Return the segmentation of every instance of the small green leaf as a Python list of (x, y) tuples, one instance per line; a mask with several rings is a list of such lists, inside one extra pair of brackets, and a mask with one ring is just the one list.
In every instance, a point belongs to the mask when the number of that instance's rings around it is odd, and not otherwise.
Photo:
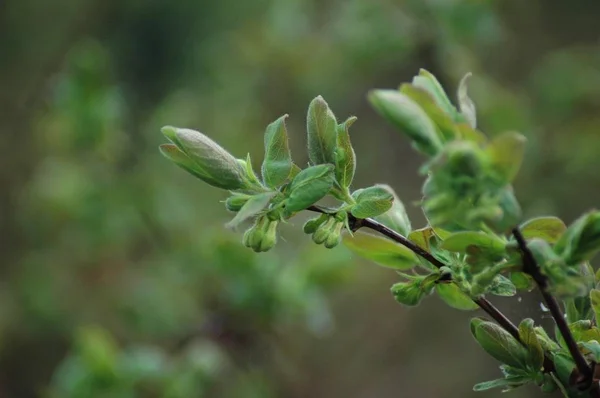
[(363, 232), (358, 232), (352, 236), (344, 233), (343, 242), (346, 247), (359, 256), (372, 261), (380, 265), (391, 268), (402, 270), (407, 270), (413, 268), (419, 261), (415, 254), (411, 250), (388, 239)]
[(436, 291), (440, 298), (450, 306), (457, 309), (462, 310), (475, 310), (479, 308), (479, 307), (468, 295), (461, 291), (457, 285), (453, 283), (440, 283), (436, 285)]
[(269, 204), (271, 200), (276, 194), (276, 192), (265, 192), (267, 193), (258, 194), (251, 197), (246, 202), (241, 208), (234, 218), (225, 226), (229, 228), (234, 228), (236, 227), (245, 221), (257, 215), (263, 211)]
[(526, 139), (523, 135), (515, 132), (507, 132), (493, 138), (486, 150), (490, 157), (493, 165), (504, 181), (508, 183), (512, 182), (518, 173), (524, 156)]
[(350, 187), (354, 177), (356, 166), (356, 156), (350, 140), (349, 131), (349, 127), (358, 119), (355, 117), (350, 117), (344, 123), (337, 125), (337, 145), (335, 151), (335, 168), (336, 180), (340, 186), (346, 189)]
[(559, 218), (550, 216), (546, 217), (541, 217), (532, 219), (527, 221), (520, 226), (520, 229), (525, 239), (530, 239), (537, 238), (542, 239), (550, 243), (556, 243), (562, 234), (566, 231), (567, 227)]
[(312, 166), (301, 171), (292, 181), (289, 187), (288, 192), (289, 192), (285, 207), (288, 212), (295, 212), (303, 210), (320, 200), (329, 193), (334, 182), (333, 172), (335, 167), (331, 164), (321, 164), (323, 165)]
[(431, 95), (440, 109), (453, 118), (455, 118), (457, 113), (456, 109), (452, 104), (445, 91), (433, 74), (424, 69), (420, 69), (419, 75), (414, 77), (411, 84), (416, 87), (424, 90)]
[(499, 326), (490, 322), (478, 320), (476, 325), (471, 329), (474, 329), (474, 336), (477, 341), (487, 353), (499, 361), (510, 366), (521, 369), (526, 369), (528, 354), (527, 350), (511, 335)]
[(248, 153), (246, 159), (237, 159), (238, 162), (243, 170), (244, 170), (245, 178), (249, 181), (250, 185), (253, 185), (257, 187), (262, 187), (262, 184), (255, 172), (253, 168), (250, 153)]
[(468, 252), (469, 247), (476, 247), (487, 253), (494, 254), (499, 254), (504, 252), (505, 248), (505, 243), (502, 239), (495, 235), (482, 232), (468, 231), (454, 233), (446, 238), (443, 242), (441, 248), (453, 252), (464, 253)]
[(489, 291), (490, 293), (498, 296), (511, 297), (516, 294), (516, 289), (515, 285), (511, 281), (511, 280), (502, 275), (497, 275), (493, 280)]
[(557, 242), (554, 248), (555, 252), (562, 256), (569, 265), (575, 265), (591, 259), (600, 249), (600, 211), (592, 211), (585, 214), (578, 219), (571, 225), (567, 229)]
[[(200, 178), (207, 183), (216, 187), (229, 190), (236, 190), (248, 187), (246, 182), (243, 177), (243, 172), (237, 160), (228, 152), (202, 133), (189, 129), (185, 129), (166, 126), (161, 129), (164, 135), (174, 143), (195, 165), (193, 174)], [(175, 156), (171, 147), (167, 147), (168, 155)], [(176, 163), (184, 167), (183, 164), (177, 163), (182, 158), (178, 157)]]
[(552, 358), (555, 365), (556, 373), (562, 385), (567, 386), (571, 385), (571, 377), (576, 366), (571, 357), (568, 353), (559, 352), (554, 354)]
[(479, 144), (483, 144), (487, 142), (487, 137), (480, 131), (472, 127), (467, 123), (458, 123), (456, 126), (458, 136), (460, 139), (472, 142)]
[(253, 195), (249, 195), (240, 193), (233, 193), (225, 202), (226, 207), (228, 211), (236, 212), (240, 211), (244, 205)]
[(200, 179), (204, 180), (211, 177), (204, 174), (204, 171), (200, 168), (182, 151), (174, 144), (162, 144), (159, 148), (162, 155), (173, 162), (178, 166), (187, 171), (191, 174)]
[(458, 136), (457, 126), (454, 122), (453, 117), (440, 108), (431, 94), (426, 90), (410, 84), (404, 84), (400, 86), (400, 92), (406, 95), (419, 105), (431, 119), (439, 129), (443, 136), (445, 141), (450, 141), (456, 139)]
[(428, 226), (417, 230), (412, 231), (408, 236), (408, 239), (422, 248), (430, 252), (430, 239), (436, 235), (433, 228)]
[(521, 290), (525, 290), (529, 291), (533, 289), (534, 285), (533, 279), (528, 275), (522, 272), (511, 272), (509, 277), (516, 289)]
[(393, 196), (392, 207), (384, 213), (373, 218), (377, 221), (406, 237), (411, 232), (411, 224), (402, 201), (398, 197), (392, 188), (388, 185), (380, 184), (379, 186), (389, 191)]
[(362, 219), (380, 215), (388, 211), (392, 206), (394, 198), (393, 194), (387, 189), (385, 187), (376, 185), (376, 186), (371, 187), (359, 190), (354, 197), (356, 204), (351, 208), (351, 213), (354, 217)]
[(413, 142), (415, 148), (426, 155), (433, 156), (440, 152), (443, 146), (440, 136), (436, 127), (422, 108), (409, 97), (395, 90), (375, 90), (369, 93), (369, 100), (376, 110), (379, 113), (396, 127), (408, 135)]
[(417, 306), (423, 298), (431, 293), (435, 285), (435, 281), (439, 278), (439, 274), (430, 274), (432, 275), (420, 276), (413, 276), (403, 275), (410, 279), (406, 282), (397, 283), (392, 286), (391, 291), (395, 299), (400, 303), (407, 306)]
[(335, 151), (337, 140), (337, 122), (335, 117), (328, 105), (322, 97), (319, 96), (312, 100), (309, 106), (307, 118), (308, 146), (308, 150), (309, 160), (312, 165), (327, 164), (325, 163), (335, 164)]
[(495, 388), (503, 388), (503, 392), (505, 392), (523, 385), (530, 381), (530, 379), (524, 376), (513, 376), (510, 377), (499, 379), (483, 382), (476, 384), (473, 388), (474, 391), (484, 391)]
[(600, 344), (599, 342), (595, 340), (590, 340), (592, 341), (584, 342), (579, 342), (579, 345), (587, 350), (591, 353), (593, 357), (595, 362), (599, 362), (600, 360)]
[(292, 161), (289, 146), (285, 120), (289, 115), (284, 115), (267, 126), (264, 137), (265, 151), (265, 157), (262, 166), (262, 174), (264, 182), (268, 187), (277, 188), (286, 181), (290, 174), (292, 167)]
[(537, 371), (541, 369), (543, 365), (544, 357), (543, 349), (538, 339), (534, 329), (534, 321), (529, 318), (522, 320), (519, 326), (519, 335), (522, 342), (526, 347), (528, 351), (531, 366)]
[(467, 90), (467, 79), (473, 75), (471, 73), (467, 73), (461, 80), (458, 89), (458, 93), (457, 93), (460, 111), (467, 121), (472, 128), (476, 128), (476, 109), (475, 105), (468, 95)]

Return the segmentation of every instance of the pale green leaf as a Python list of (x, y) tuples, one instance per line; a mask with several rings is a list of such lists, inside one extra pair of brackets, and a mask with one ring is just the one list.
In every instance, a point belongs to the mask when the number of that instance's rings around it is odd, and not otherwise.
[(440, 283), (436, 285), (436, 291), (439, 296), (445, 303), (454, 308), (461, 310), (475, 310), (479, 308), (479, 307), (468, 295), (461, 291), (457, 285), (453, 283)]
[(265, 157), (262, 166), (262, 175), (264, 183), (269, 187), (274, 188), (278, 187), (286, 181), (290, 174), (292, 167), (292, 161), (289, 147), (288, 138), (285, 122), (288, 115), (284, 115), (267, 126), (264, 137), (265, 153)]
[(544, 352), (539, 340), (535, 332), (533, 320), (529, 318), (522, 320), (519, 326), (519, 334), (521, 341), (527, 348), (529, 355), (529, 362), (536, 372), (542, 368), (544, 359)]
[(322, 97), (318, 96), (310, 103), (307, 117), (308, 149), (309, 161), (314, 165), (330, 163), (335, 164), (335, 151), (337, 140), (337, 122), (335, 117), (328, 105)]
[(265, 193), (257, 194), (248, 199), (238, 212), (234, 218), (228, 223), (225, 225), (229, 228), (234, 228), (250, 218), (254, 217), (263, 211), (269, 204), (271, 200), (276, 194), (276, 192), (267, 192)]
[(352, 207), (351, 212), (354, 217), (362, 219), (377, 216), (382, 214), (391, 209), (394, 198), (393, 194), (387, 189), (385, 187), (376, 185), (376, 186), (371, 187), (359, 190), (354, 197), (356, 204)]
[(527, 239), (537, 238), (542, 239), (550, 243), (556, 243), (562, 234), (566, 231), (567, 227), (559, 218), (549, 216), (547, 217), (541, 217), (532, 219), (527, 221), (520, 226), (520, 229), (523, 235)]
[(468, 95), (467, 90), (467, 82), (468, 78), (473, 74), (467, 73), (461, 80), (458, 89), (458, 93), (457, 93), (460, 111), (467, 121), (472, 128), (476, 128), (476, 109), (475, 105)]
[(495, 254), (504, 252), (505, 248), (505, 243), (502, 239), (495, 235), (483, 232), (469, 231), (464, 231), (455, 233), (454, 233), (444, 239), (441, 248), (452, 252), (466, 253), (471, 246), (476, 247), (485, 252)]
[(343, 244), (347, 247), (354, 253), (361, 257), (372, 261), (380, 265), (391, 268), (402, 270), (407, 270), (413, 268), (419, 261), (416, 255), (409, 249), (386, 238), (363, 232), (358, 232), (352, 235), (348, 234), (343, 234)]
[(443, 112), (455, 119), (457, 113), (456, 109), (452, 104), (445, 91), (434, 75), (424, 69), (420, 69), (419, 74), (413, 78), (412, 85), (426, 91), (432, 96), (436, 103)]
[(350, 140), (349, 131), (349, 127), (358, 119), (355, 117), (351, 117), (343, 123), (337, 126), (337, 145), (335, 151), (335, 173), (338, 184), (342, 187), (347, 189), (351, 184), (354, 177), (356, 166), (356, 156)]
[(518, 173), (524, 156), (526, 139), (523, 135), (515, 132), (506, 132), (495, 137), (490, 143), (486, 150), (494, 167), (503, 180), (508, 183), (512, 182)]
[(305, 209), (318, 201), (328, 194), (334, 182), (334, 166), (330, 164), (324, 164), (322, 165), (312, 166), (299, 172), (292, 181), (288, 189), (288, 196), (285, 207), (288, 212), (296, 212)]

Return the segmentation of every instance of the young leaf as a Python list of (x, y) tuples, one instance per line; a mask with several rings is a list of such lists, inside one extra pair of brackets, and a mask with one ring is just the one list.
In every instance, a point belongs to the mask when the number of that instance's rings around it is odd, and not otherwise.
[(595, 362), (596, 362), (600, 361), (600, 344), (599, 342), (595, 340), (590, 340), (592, 341), (584, 342), (579, 342), (579, 345), (587, 350), (591, 353), (593, 357)]
[(504, 252), (505, 248), (505, 243), (502, 239), (495, 235), (482, 232), (468, 231), (454, 233), (446, 238), (442, 244), (441, 248), (452, 252), (467, 253), (469, 247), (474, 246), (487, 253), (494, 254), (499, 254)]
[(292, 167), (292, 161), (289, 146), (285, 120), (289, 115), (284, 115), (267, 126), (264, 137), (265, 151), (265, 157), (262, 166), (262, 174), (264, 183), (269, 187), (276, 188), (285, 182), (290, 174)]
[(568, 264), (574, 265), (592, 258), (600, 249), (600, 211), (593, 211), (585, 214), (575, 221), (564, 233), (557, 242), (554, 249), (559, 254), (563, 257)]
[(520, 290), (524, 290), (531, 291), (535, 285), (533, 279), (529, 275), (522, 272), (518, 272), (514, 271), (516, 272), (511, 272), (509, 277), (516, 289)]
[(484, 391), (495, 388), (503, 388), (503, 392), (505, 392), (523, 385), (530, 381), (530, 379), (524, 376), (514, 376), (510, 377), (504, 378), (483, 382), (476, 384), (473, 388), (474, 391)]
[(467, 90), (467, 82), (468, 78), (473, 74), (467, 73), (461, 80), (458, 89), (458, 93), (457, 93), (460, 111), (467, 121), (472, 128), (476, 128), (476, 109), (475, 105), (468, 95)]
[(502, 275), (497, 275), (493, 280), (490, 289), (490, 293), (499, 296), (510, 297), (516, 295), (516, 289), (515, 285), (511, 281), (511, 280)]
[[(166, 126), (161, 129), (164, 135), (172, 141), (195, 165), (194, 170), (194, 174), (210, 185), (220, 188), (230, 190), (237, 190), (247, 187), (247, 183), (243, 177), (243, 172), (237, 160), (228, 152), (202, 133), (192, 130)], [(167, 147), (168, 154), (173, 156), (174, 152), (171, 147)], [(181, 157), (177, 157), (176, 163), (181, 160)]]
[(406, 282), (397, 283), (392, 286), (391, 291), (395, 299), (400, 303), (407, 306), (417, 306), (423, 298), (431, 293), (435, 285), (435, 281), (439, 278), (439, 274), (433, 274), (425, 276), (411, 276), (403, 275), (410, 279)]
[(295, 212), (303, 210), (320, 200), (329, 193), (334, 182), (334, 175), (333, 177), (334, 166), (330, 164), (321, 164), (323, 165), (312, 166), (301, 171), (292, 181), (288, 190), (288, 196), (285, 207), (288, 212)]
[(402, 201), (397, 196), (392, 188), (388, 185), (380, 184), (379, 186), (389, 191), (393, 196), (392, 207), (384, 213), (373, 218), (377, 221), (406, 237), (411, 232), (411, 224)]
[(245, 179), (252, 185), (258, 187), (262, 187), (262, 183), (257, 176), (253, 168), (250, 153), (248, 153), (245, 160), (241, 159), (237, 159), (237, 160), (244, 172)]
[(543, 365), (544, 357), (543, 349), (538, 339), (534, 329), (534, 321), (529, 318), (522, 320), (519, 326), (519, 335), (521, 340), (528, 350), (529, 356), (531, 366), (537, 371), (541, 369)]
[(358, 119), (355, 117), (351, 117), (343, 123), (337, 126), (337, 143), (335, 151), (335, 171), (336, 179), (340, 186), (346, 189), (350, 187), (354, 177), (356, 166), (356, 156), (349, 137), (349, 127)]
[(307, 118), (308, 146), (308, 152), (309, 160), (312, 165), (327, 164), (325, 163), (335, 164), (335, 151), (337, 140), (337, 122), (335, 117), (328, 105), (322, 97), (319, 96), (312, 100), (309, 106)]
[(433, 228), (428, 226), (417, 230), (412, 231), (408, 236), (408, 239), (422, 248), (430, 252), (430, 242), (429, 244), (430, 239), (436, 235)]
[(515, 132), (506, 132), (494, 138), (486, 149), (491, 159), (492, 164), (503, 180), (507, 183), (512, 182), (516, 176), (520, 168), (524, 156), (526, 139), (523, 135)]
[(428, 92), (433, 98), (437, 104), (446, 114), (455, 119), (457, 113), (456, 109), (452, 104), (445, 91), (433, 74), (424, 69), (420, 69), (419, 75), (414, 77), (412, 81), (412, 85)]
[(162, 144), (159, 148), (162, 155), (173, 162), (178, 166), (187, 171), (191, 174), (198, 178), (204, 180), (211, 178), (205, 174), (203, 170), (199, 167), (182, 151), (174, 144)]
[(565, 231), (567, 229), (565, 224), (558, 217), (539, 217), (527, 221), (520, 226), (520, 229), (525, 239), (530, 239), (537, 238), (542, 239), (552, 244), (557, 242), (560, 237)]
[(474, 326), (472, 323), (472, 330), (474, 330), (474, 337), (486, 352), (499, 361), (510, 366), (521, 369), (525, 369), (527, 364), (528, 352), (515, 338), (499, 326), (493, 323), (485, 321), (478, 320)]
[(451, 307), (461, 310), (466, 310), (466, 311), (478, 309), (478, 305), (466, 294), (460, 290), (460, 289), (456, 284), (452, 283), (440, 283), (436, 285), (436, 291), (440, 298), (447, 304)]
[(230, 222), (226, 224), (226, 227), (231, 228), (235, 228), (243, 222), (255, 216), (263, 211), (269, 204), (271, 200), (276, 194), (276, 192), (265, 192), (267, 193), (258, 194), (253, 196), (249, 198), (236, 215)]
[(359, 190), (353, 196), (356, 202), (356, 204), (352, 207), (351, 212), (352, 215), (357, 218), (365, 218), (374, 217), (382, 214), (391, 209), (394, 198), (393, 194), (387, 189), (381, 186), (375, 186)]
[(383, 266), (400, 270), (407, 270), (413, 268), (419, 261), (417, 257), (411, 250), (388, 239), (363, 232), (358, 232), (353, 235), (347, 234), (343, 234), (343, 242), (346, 247), (359, 256), (372, 261)]
[(457, 127), (451, 115), (449, 115), (440, 108), (431, 94), (426, 90), (410, 84), (404, 84), (400, 86), (400, 92), (406, 95), (419, 105), (431, 119), (439, 129), (443, 136), (445, 141), (450, 141), (458, 138), (458, 134)]
[(413, 141), (415, 147), (421, 152), (429, 156), (433, 156), (440, 152), (443, 146), (440, 135), (432, 121), (421, 107), (406, 95), (394, 90), (375, 90), (369, 93), (369, 100), (376, 110), (379, 113), (396, 127), (409, 136)]

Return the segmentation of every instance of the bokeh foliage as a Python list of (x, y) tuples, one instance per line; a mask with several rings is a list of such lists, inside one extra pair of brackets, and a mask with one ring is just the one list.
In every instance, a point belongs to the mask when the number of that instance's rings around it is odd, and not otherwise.
[[(595, 1), (578, 1), (578, 7), (534, 1), (267, 1), (69, 1), (9, 0), (0, 7), (2, 143), (0, 210), (3, 290), (0, 306), (0, 395), (21, 397), (40, 396), (44, 391), (60, 396), (111, 396), (242, 396), (390, 396), (407, 383), (420, 390), (405, 390), (406, 396), (464, 396), (474, 382), (494, 375), (495, 362), (485, 360), (456, 316), (434, 302), (427, 304), (427, 316), (405, 311), (388, 302), (387, 288), (395, 275), (349, 261), (343, 249), (330, 252), (312, 246), (290, 227), (275, 254), (255, 255), (238, 244), (239, 236), (222, 231), (229, 214), (214, 202), (226, 198), (167, 166), (156, 152), (158, 127), (174, 122), (219, 135), (217, 140), (241, 158), (247, 151), (260, 160), (264, 125), (289, 111), (289, 130), (303, 131), (305, 108), (310, 99), (321, 93), (341, 117), (360, 115), (352, 139), (362, 163), (355, 178), (364, 186), (386, 181), (408, 198), (419, 199), (420, 183), (414, 173), (418, 161), (404, 141), (369, 110), (365, 94), (371, 87), (391, 87), (424, 67), (450, 86), (471, 70), (470, 95), (478, 104), (478, 124), (492, 135), (513, 128), (526, 134), (530, 144), (515, 187), (526, 215), (556, 214), (567, 221), (598, 203), (599, 62), (595, 19), (600, 7)], [(435, 361), (445, 371), (432, 373), (418, 363)], [(302, 138), (292, 139), (292, 152), (301, 156)], [(520, 310), (539, 316), (537, 304), (527, 307)], [(449, 325), (444, 337), (439, 335), (440, 325)], [(421, 216), (408, 206), (414, 221)]]

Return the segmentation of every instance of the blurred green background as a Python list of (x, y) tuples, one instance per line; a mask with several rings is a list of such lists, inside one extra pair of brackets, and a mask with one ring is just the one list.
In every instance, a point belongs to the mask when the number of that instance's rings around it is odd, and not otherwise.
[[(396, 274), (354, 259), (343, 248), (327, 251), (300, 234), (302, 219), (293, 220), (273, 253), (257, 255), (241, 246), (241, 235), (222, 228), (230, 216), (219, 201), (226, 196), (178, 169), (159, 155), (160, 127), (167, 124), (198, 129), (216, 140), (239, 158), (249, 152), (259, 167), (264, 127), (283, 113), (290, 113), (289, 127), (295, 161), (304, 164), (305, 110), (312, 97), (322, 94), (339, 117), (359, 116), (351, 132), (358, 158), (357, 187), (383, 181), (394, 186), (408, 207), (415, 228), (425, 221), (412, 203), (419, 198), (421, 180), (416, 173), (421, 160), (400, 135), (374, 114), (364, 97), (368, 89), (395, 87), (426, 67), (453, 93), (462, 74), (473, 71), (469, 94), (477, 102), (480, 128), (491, 135), (513, 128), (529, 137), (528, 158), (514, 187), (527, 216), (553, 213), (568, 221), (597, 204), (600, 187), (600, 3), (596, 0), (267, 0), (175, 1), (145, 0), (5, 0), (0, 3), (0, 265), (0, 397), (237, 397), (473, 397), (472, 384), (499, 376), (496, 362), (477, 347), (468, 330), (469, 313), (452, 310), (433, 297), (413, 311), (396, 304), (388, 290)], [(497, 302), (514, 320), (524, 316), (543, 317), (535, 297)], [(511, 394), (515, 397), (534, 397), (542, 394), (534, 386)]]

